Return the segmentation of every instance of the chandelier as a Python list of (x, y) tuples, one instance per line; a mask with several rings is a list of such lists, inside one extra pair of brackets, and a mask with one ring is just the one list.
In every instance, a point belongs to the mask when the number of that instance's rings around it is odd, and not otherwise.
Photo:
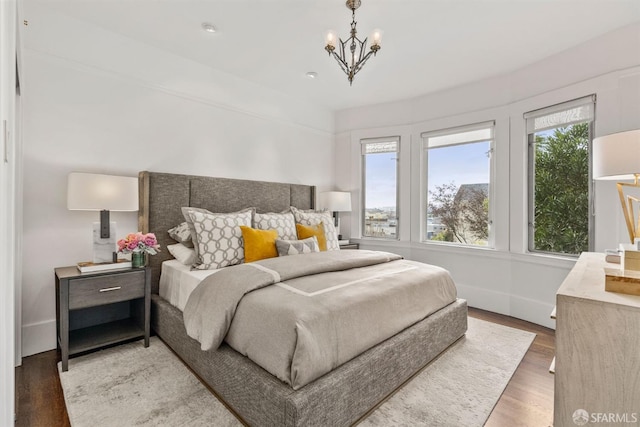
[(377, 29), (372, 36), (372, 44), (367, 52), (367, 38), (360, 40), (357, 35), (355, 16), (355, 11), (361, 4), (361, 0), (347, 0), (346, 5), (352, 12), (352, 17), (350, 37), (345, 40), (339, 39), (338, 45), (340, 50), (336, 53), (336, 35), (332, 32), (327, 32), (325, 50), (336, 59), (341, 68), (347, 75), (351, 86), (354, 77), (362, 68), (371, 55), (375, 55), (380, 50), (381, 32)]

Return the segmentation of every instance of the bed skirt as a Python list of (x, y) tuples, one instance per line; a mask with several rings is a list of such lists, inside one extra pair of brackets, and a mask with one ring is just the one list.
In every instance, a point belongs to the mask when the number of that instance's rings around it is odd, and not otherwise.
[(334, 370), (296, 391), (224, 343), (218, 350), (202, 351), (198, 342), (187, 336), (183, 321), (182, 312), (157, 295), (152, 295), (152, 327), (159, 337), (248, 424), (252, 426), (283, 426), (287, 427), (308, 426), (347, 426), (354, 423), (464, 334), (467, 328), (467, 305), (465, 300), (460, 299), (342, 365)]

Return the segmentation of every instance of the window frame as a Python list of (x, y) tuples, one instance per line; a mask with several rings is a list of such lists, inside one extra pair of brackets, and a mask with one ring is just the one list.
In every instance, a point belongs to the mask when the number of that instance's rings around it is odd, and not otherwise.
[[(401, 135), (395, 135), (393, 136), (384, 137), (364, 138), (360, 139), (361, 185), (362, 190), (361, 199), (361, 204), (362, 208), (360, 213), (361, 219), (361, 238), (389, 241), (396, 241), (400, 240), (400, 230), (401, 226), (400, 215), (400, 165), (401, 143)], [(366, 211), (367, 207), (366, 202), (366, 158), (367, 154), (363, 152), (366, 145), (370, 144), (395, 141), (397, 147), (395, 163), (396, 167), (395, 175), (396, 185), (396, 198), (395, 202), (396, 224), (396, 230), (395, 237), (370, 236), (365, 234), (366, 224)]]
[[(534, 128), (530, 130), (530, 125), (529, 121), (541, 117), (583, 106), (591, 105), (592, 110), (590, 119), (588, 123), (588, 185), (588, 251), (594, 251), (595, 245), (595, 198), (594, 181), (592, 176), (593, 170), (593, 144), (596, 116), (596, 95), (592, 94), (587, 96), (571, 100), (528, 112), (523, 115), (525, 122), (525, 138), (527, 146), (526, 151), (527, 158), (526, 162), (527, 174), (527, 203), (526, 232), (527, 238), (526, 249), (528, 253), (535, 254), (578, 258), (580, 254), (574, 254), (541, 250), (535, 248), (535, 152), (535, 133), (561, 127), (562, 125), (541, 128), (537, 130)], [(565, 126), (570, 126), (587, 122), (586, 120), (569, 121)]]
[[(420, 243), (443, 245), (483, 250), (490, 250), (495, 249), (495, 229), (493, 222), (495, 215), (496, 204), (495, 200), (496, 156), (496, 119), (486, 121), (422, 132), (420, 135), (421, 139), (421, 192), (420, 227)], [(489, 150), (490, 154), (489, 163), (489, 172), (488, 195), (489, 200), (488, 221), (488, 237), (486, 246), (456, 242), (444, 242), (427, 239), (428, 200), (429, 200), (428, 190), (429, 186), (428, 177), (429, 153), (430, 149), (479, 143), (485, 141), (490, 141)], [(483, 129), (490, 129), (491, 134), (490, 138), (481, 139), (458, 143), (440, 145), (435, 147), (429, 147), (429, 138), (444, 136), (473, 131)]]

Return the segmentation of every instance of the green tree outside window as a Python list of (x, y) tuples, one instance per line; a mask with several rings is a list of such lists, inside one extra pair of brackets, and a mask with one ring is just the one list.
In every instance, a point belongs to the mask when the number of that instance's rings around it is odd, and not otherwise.
[(534, 250), (571, 254), (578, 254), (589, 249), (589, 123), (582, 123), (535, 134), (534, 167)]

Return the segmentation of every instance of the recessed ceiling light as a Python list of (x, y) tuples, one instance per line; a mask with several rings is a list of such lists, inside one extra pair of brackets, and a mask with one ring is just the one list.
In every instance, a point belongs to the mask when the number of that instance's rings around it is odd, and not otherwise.
[(216, 31), (216, 30), (215, 26), (209, 23), (203, 23), (202, 26), (203, 30), (210, 33), (215, 33)]
[(307, 72), (306, 75), (309, 79), (316, 79), (318, 75), (316, 72)]

